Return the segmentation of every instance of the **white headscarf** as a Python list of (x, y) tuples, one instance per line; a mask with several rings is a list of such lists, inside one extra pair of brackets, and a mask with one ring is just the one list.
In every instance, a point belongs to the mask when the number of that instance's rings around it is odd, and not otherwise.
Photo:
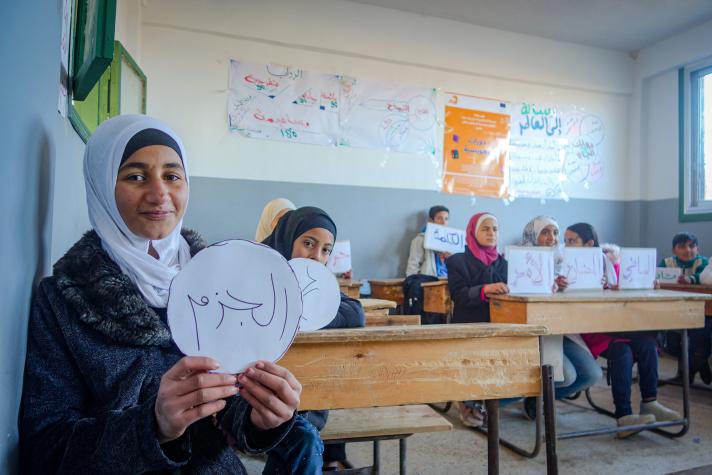
[(131, 231), (120, 216), (115, 199), (115, 189), (118, 171), (125, 148), (132, 137), (144, 129), (157, 129), (169, 135), (179, 145), (187, 182), (188, 178), (188, 165), (181, 140), (174, 131), (158, 120), (142, 115), (121, 115), (103, 122), (92, 135), (86, 145), (84, 160), (84, 172), (89, 218), (93, 228), (101, 239), (103, 248), (138, 288), (150, 306), (163, 309), (167, 304), (170, 283), (175, 274), (190, 260), (189, 246), (181, 234), (182, 219), (166, 238), (152, 241), (153, 248), (158, 252), (159, 259), (149, 256), (148, 251), (151, 240), (138, 236)]
[(272, 222), (277, 215), (283, 210), (295, 210), (296, 208), (294, 204), (289, 200), (284, 198), (278, 198), (269, 202), (264, 208), (258, 223), (255, 236), (255, 242), (261, 242), (271, 234), (273, 230), (271, 227)]
[[(541, 215), (536, 217), (529, 221), (525, 227), (523, 232), (521, 246), (538, 246), (538, 238), (541, 233), (547, 226), (554, 226), (558, 232), (560, 230), (558, 223), (551, 217)], [(560, 274), (563, 261), (563, 251), (560, 243), (557, 238), (557, 243), (554, 247), (554, 258), (555, 272)]]

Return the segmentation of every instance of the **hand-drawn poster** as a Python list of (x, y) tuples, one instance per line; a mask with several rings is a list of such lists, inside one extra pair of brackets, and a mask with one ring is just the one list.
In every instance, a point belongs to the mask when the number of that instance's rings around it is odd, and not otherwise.
[(542, 294), (552, 293), (554, 284), (554, 250), (529, 247), (506, 246), (506, 258), (508, 262), (508, 269), (507, 284), (511, 294), (525, 294), (529, 293)]
[(452, 254), (464, 252), (465, 248), (465, 232), (461, 230), (447, 227), (432, 223), (428, 223), (426, 227), (424, 243), (424, 248), (439, 252), (446, 252)]
[(600, 248), (573, 247), (566, 247), (563, 252), (562, 275), (567, 278), (568, 284), (567, 290), (582, 289), (601, 289), (603, 286), (603, 275), (604, 269), (603, 254)]
[(559, 107), (550, 107), (538, 104), (525, 102), (514, 108), (512, 115), (512, 125), (509, 160), (510, 168), (510, 190), (513, 197), (548, 198), (552, 199), (565, 198), (562, 187), (564, 182), (589, 183), (599, 180), (603, 173), (603, 143), (605, 139), (605, 129), (601, 118), (595, 115), (578, 112), (569, 112)]
[(340, 292), (339, 285), (335, 277), (326, 266), (315, 260), (303, 258), (290, 259), (289, 264), (297, 277), (301, 289), (302, 299), (302, 313), (299, 325), (299, 331), (314, 331), (322, 328), (330, 323), (336, 316), (340, 303)]
[(622, 248), (620, 254), (620, 272), (619, 287), (622, 289), (650, 289), (654, 288), (654, 282), (656, 274), (656, 249), (652, 248)]
[(443, 149), (443, 175), (442, 190), (449, 193), (495, 197), (507, 197), (508, 181), (508, 159), (510, 126), (509, 103), (501, 101), (448, 93), (446, 98), (445, 115), (445, 125)]
[(371, 148), (418, 154), (435, 155), (435, 135), (437, 120), (435, 106), (435, 89), (421, 88), (351, 77), (316, 73), (279, 65), (250, 63), (231, 60), (229, 73), (228, 124), (230, 130), (245, 137), (333, 146)]

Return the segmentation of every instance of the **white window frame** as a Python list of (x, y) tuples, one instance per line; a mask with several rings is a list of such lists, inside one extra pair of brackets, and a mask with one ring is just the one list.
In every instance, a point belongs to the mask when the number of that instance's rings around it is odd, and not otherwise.
[(681, 222), (690, 221), (712, 221), (712, 200), (704, 200), (704, 191), (703, 134), (699, 124), (700, 118), (700, 109), (702, 101), (699, 88), (700, 78), (708, 74), (712, 74), (712, 57), (686, 66), (679, 70), (679, 106), (680, 110), (679, 125), (680, 153), (680, 169), (679, 218)]

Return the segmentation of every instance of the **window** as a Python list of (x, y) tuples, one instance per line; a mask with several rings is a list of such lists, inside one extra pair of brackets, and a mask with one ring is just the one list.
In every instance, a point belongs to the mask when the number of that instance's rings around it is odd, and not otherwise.
[(680, 125), (680, 221), (701, 221), (712, 220), (712, 59), (679, 69)]

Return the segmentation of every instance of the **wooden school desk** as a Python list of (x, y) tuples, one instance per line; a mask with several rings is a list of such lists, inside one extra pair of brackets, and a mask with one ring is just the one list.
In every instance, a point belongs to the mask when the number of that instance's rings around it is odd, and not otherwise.
[(351, 298), (358, 299), (360, 296), (360, 289), (362, 285), (361, 281), (348, 279), (338, 279), (340, 290), (342, 292), (346, 295)]
[(389, 315), (390, 309), (394, 309), (397, 305), (396, 302), (389, 300), (370, 298), (363, 298), (359, 300), (364, 310), (364, 313), (368, 315)]
[(447, 278), (432, 282), (426, 282), (421, 284), (424, 293), (423, 304), (423, 311), (451, 316), (452, 312), (452, 303), (450, 295)]
[[(687, 329), (703, 327), (705, 300), (711, 297), (705, 295), (664, 290), (593, 290), (589, 291), (569, 291), (543, 295), (499, 295), (490, 297), (490, 318), (493, 323), (526, 323), (546, 326), (550, 334), (558, 334), (657, 330), (680, 329), (683, 335), (683, 419), (640, 426), (643, 429), (652, 429), (659, 433), (672, 437), (680, 437), (688, 431), (690, 421), (687, 352)], [(563, 439), (631, 430), (639, 426), (582, 431), (560, 434), (558, 438)], [(681, 425), (680, 432), (670, 433), (659, 428)], [(595, 405), (588, 394), (591, 405), (598, 411), (613, 416), (609, 412)]]
[(381, 299), (393, 301), (403, 309), (404, 298), (403, 289), (404, 278), (397, 278), (395, 279), (391, 279), (375, 280), (369, 279), (371, 290), (371, 297), (375, 299)]
[[(535, 325), (463, 324), (389, 327), (369, 327), (361, 329), (337, 329), (298, 334), (294, 342), (279, 364), (289, 369), (303, 385), (299, 410), (359, 408), (431, 403), (455, 400), (487, 400), (490, 420), (488, 443), (488, 459), (489, 473), (498, 473), (498, 405), (496, 399), (540, 394), (542, 385), (539, 337), (547, 332), (544, 327)], [(553, 397), (553, 380), (550, 366), (545, 366), (545, 388)], [(551, 457), (551, 471), (555, 472), (555, 458)]]

